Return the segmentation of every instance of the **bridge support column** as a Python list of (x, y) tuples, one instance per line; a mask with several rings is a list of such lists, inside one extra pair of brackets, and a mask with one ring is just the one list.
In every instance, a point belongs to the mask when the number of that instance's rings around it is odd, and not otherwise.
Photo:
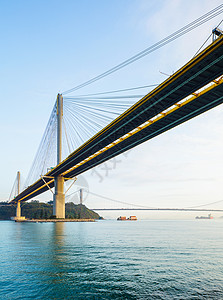
[(53, 199), (53, 215), (57, 218), (65, 218), (65, 201), (64, 184), (64, 178), (61, 176), (59, 176), (55, 178), (55, 191)]
[(16, 218), (19, 218), (17, 219), (21, 218), (21, 205), (19, 201), (17, 202), (16, 213)]
[(24, 216), (21, 216), (21, 202), (19, 201), (17, 202), (16, 211), (16, 215), (15, 217), (11, 217), (11, 220), (13, 220), (17, 222), (21, 222), (26, 220)]
[[(63, 176), (59, 176), (54, 179), (55, 181), (55, 191), (53, 199), (53, 215), (57, 218), (65, 218), (65, 203), (64, 182), (64, 178)], [(62, 159), (62, 127), (63, 107), (63, 98), (61, 94), (58, 94), (57, 99), (57, 164), (60, 164)]]
[(83, 189), (81, 187), (80, 192), (80, 203), (82, 206), (83, 202)]

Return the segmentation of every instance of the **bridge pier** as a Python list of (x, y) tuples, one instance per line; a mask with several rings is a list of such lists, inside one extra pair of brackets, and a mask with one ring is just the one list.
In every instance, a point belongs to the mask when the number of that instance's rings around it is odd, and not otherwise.
[(16, 211), (16, 215), (15, 217), (11, 217), (11, 220), (18, 222), (20, 221), (24, 221), (26, 220), (24, 216), (21, 216), (21, 202), (19, 201), (17, 202)]
[(64, 177), (60, 176), (59, 176), (55, 178), (55, 191), (53, 199), (53, 215), (57, 218), (65, 218), (65, 201), (64, 184)]
[(21, 204), (18, 200), (16, 208), (16, 219), (22, 218), (21, 217)]
[[(21, 214), (21, 203), (22, 202), (18, 201), (16, 207), (16, 215), (15, 217), (11, 217), (11, 219), (17, 221), (21, 221), (25, 220), (25, 217), (22, 217)], [(17, 185), (17, 195), (21, 194), (20, 193), (20, 173), (18, 170), (17, 175), (17, 179), (16, 177)]]
[(17, 202), (16, 211), (16, 218), (18, 218), (18, 220), (21, 216), (21, 206), (19, 201)]
[(82, 206), (83, 202), (83, 189), (81, 187), (80, 192), (80, 203)]
[[(59, 176), (54, 179), (55, 185), (55, 191), (53, 199), (53, 215), (57, 218), (65, 218), (65, 203), (64, 182), (64, 178), (63, 176)], [(60, 164), (62, 160), (62, 127), (63, 107), (63, 98), (61, 94), (58, 94), (57, 97), (57, 164)]]

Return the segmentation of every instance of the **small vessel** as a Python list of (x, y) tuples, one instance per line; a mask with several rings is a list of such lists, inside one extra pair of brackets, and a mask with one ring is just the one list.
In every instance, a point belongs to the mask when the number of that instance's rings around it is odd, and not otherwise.
[(128, 218), (125, 217), (127, 216), (121, 216), (117, 218), (117, 220), (124, 221), (132, 221), (132, 220), (136, 221), (137, 219), (137, 217), (135, 216), (131, 216)]
[(129, 220), (133, 221), (131, 220), (136, 221), (137, 219), (137, 217), (135, 216), (131, 216), (127, 219)]
[(122, 221), (127, 220), (125, 216), (121, 216), (117, 218), (117, 220), (121, 220)]
[(197, 216), (196, 215), (196, 219), (213, 219), (213, 216), (210, 214), (207, 215), (209, 216), (199, 216), (201, 217)]

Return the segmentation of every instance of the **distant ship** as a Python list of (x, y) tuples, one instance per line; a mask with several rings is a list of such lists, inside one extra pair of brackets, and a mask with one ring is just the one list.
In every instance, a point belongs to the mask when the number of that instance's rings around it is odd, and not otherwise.
[(210, 215), (209, 213), (207, 217), (203, 216), (198, 217), (200, 216), (196, 216), (196, 219), (213, 219), (213, 215), (212, 217), (211, 214)]
[(137, 217), (135, 216), (131, 216), (128, 218), (125, 217), (127, 216), (121, 216), (117, 218), (117, 220), (124, 221), (132, 220), (131, 221), (133, 220), (136, 221), (137, 219)]
[(126, 220), (131, 220), (136, 221), (137, 219), (137, 217), (135, 216), (131, 216)]

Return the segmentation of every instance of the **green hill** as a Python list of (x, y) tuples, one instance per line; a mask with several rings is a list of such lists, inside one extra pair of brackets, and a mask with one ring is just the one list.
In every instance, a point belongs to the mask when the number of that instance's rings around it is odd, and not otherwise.
[[(43, 203), (36, 201), (30, 201), (32, 202), (27, 202), (22, 205), (21, 206), (22, 216), (24, 216), (29, 219), (48, 219), (52, 217), (53, 213), (53, 208), (52, 201), (48, 203)], [(93, 211), (89, 209), (84, 205), (79, 204), (77, 205), (71, 202), (69, 202), (65, 204), (66, 218), (73, 219), (99, 219), (100, 217), (98, 214)], [(15, 216), (16, 211), (15, 207), (7, 205), (8, 204), (4, 202), (0, 202), (0, 220), (10, 220), (11, 217)]]

